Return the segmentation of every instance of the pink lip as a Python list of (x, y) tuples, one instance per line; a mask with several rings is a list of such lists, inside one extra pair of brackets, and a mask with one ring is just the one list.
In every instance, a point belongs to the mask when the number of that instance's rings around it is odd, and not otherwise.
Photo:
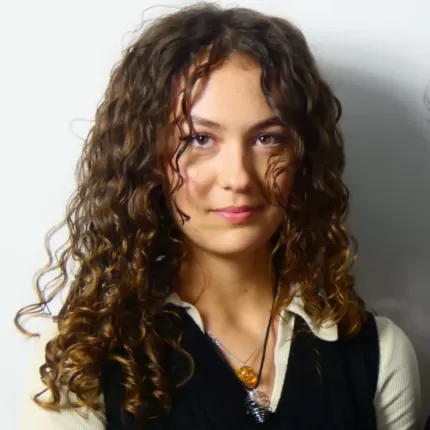
[(240, 223), (245, 221), (252, 217), (256, 213), (259, 208), (254, 206), (245, 206), (241, 207), (229, 207), (214, 211), (225, 219), (233, 223)]

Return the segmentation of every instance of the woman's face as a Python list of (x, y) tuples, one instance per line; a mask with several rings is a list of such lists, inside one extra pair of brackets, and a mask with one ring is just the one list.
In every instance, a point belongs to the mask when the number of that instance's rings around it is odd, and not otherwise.
[[(245, 57), (236, 55), (212, 72), (204, 87), (197, 90), (199, 95), (193, 100), (190, 112), (195, 130), (190, 131), (186, 122), (182, 123), (183, 136), (192, 136), (188, 138), (189, 146), (180, 157), (178, 165), (183, 181), (181, 187), (172, 194), (174, 202), (190, 219), (183, 224), (178, 213), (173, 214), (185, 237), (186, 242), (195, 251), (199, 250), (224, 255), (258, 251), (266, 247), (270, 238), (278, 228), (285, 214), (285, 209), (278, 204), (273, 192), (273, 178), (267, 183), (265, 176), (269, 166), (276, 162), (276, 170), (282, 167), (282, 173), (277, 176), (276, 182), (280, 190), (282, 203), (286, 207), (292, 184), (294, 172), (293, 154), (290, 146), (293, 138), (293, 133), (277, 121), (260, 88), (261, 68)], [(176, 174), (169, 169), (168, 177), (172, 185), (177, 179)], [(175, 146), (179, 143), (180, 133), (178, 129), (176, 134), (171, 137)]]

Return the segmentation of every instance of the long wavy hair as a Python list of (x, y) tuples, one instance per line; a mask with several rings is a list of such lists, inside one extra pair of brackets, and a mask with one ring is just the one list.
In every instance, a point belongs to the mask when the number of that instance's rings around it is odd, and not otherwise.
[[(165, 370), (163, 351), (166, 344), (180, 350), (180, 332), (160, 323), (168, 310), (163, 306), (176, 280), (185, 250), (171, 214), (168, 186), (163, 166), (168, 153), (171, 167), (176, 168), (181, 151), (168, 152), (166, 132), (171, 124), (171, 114), (179, 100), (178, 79), (186, 76), (181, 105), (184, 116), (189, 119), (190, 95), (197, 81), (206, 77), (234, 52), (253, 58), (262, 67), (261, 88), (275, 115), (293, 130), (298, 139), (293, 143), (298, 165), (285, 220), (277, 233), (283, 260), (277, 310), (289, 303), (295, 293), (302, 296), (305, 308), (317, 326), (328, 320), (338, 324), (341, 335), (352, 336), (359, 331), (365, 317), (364, 304), (354, 291), (354, 279), (350, 272), (356, 253), (356, 243), (345, 226), (349, 193), (341, 178), (344, 167), (344, 143), (338, 124), (341, 114), (341, 104), (321, 75), (304, 37), (294, 25), (286, 20), (243, 8), (223, 9), (217, 5), (203, 4), (182, 9), (152, 22), (128, 48), (112, 72), (106, 92), (97, 110), (94, 124), (86, 139), (77, 168), (77, 189), (69, 201), (65, 220), (47, 234), (48, 263), (36, 276), (38, 302), (20, 310), (15, 318), (18, 327), (27, 333), (20, 321), (24, 315), (44, 315), (54, 319), (59, 333), (46, 344), (45, 364), (40, 367), (41, 378), (53, 400), (43, 401), (36, 394), (35, 401), (45, 408), (60, 408), (63, 386), (77, 397), (76, 405), (99, 409), (101, 393), (100, 373), (105, 360), (115, 360), (121, 365), (125, 382), (124, 409), (136, 417), (144, 404), (148, 416), (169, 409), (174, 387)], [(61, 227), (67, 227), (68, 242), (54, 253), (49, 240)], [(58, 315), (51, 315), (48, 304), (64, 290), (67, 296)], [(58, 273), (51, 281), (43, 284), (44, 275)]]

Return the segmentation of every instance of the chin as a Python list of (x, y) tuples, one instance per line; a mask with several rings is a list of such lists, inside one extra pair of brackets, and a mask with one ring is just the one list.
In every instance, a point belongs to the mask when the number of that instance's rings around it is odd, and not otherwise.
[(221, 234), (214, 238), (214, 236), (200, 243), (196, 243), (197, 246), (207, 253), (211, 253), (216, 255), (230, 257), (257, 252), (266, 249), (271, 236), (270, 234), (253, 234), (250, 232), (239, 231), (238, 231)]

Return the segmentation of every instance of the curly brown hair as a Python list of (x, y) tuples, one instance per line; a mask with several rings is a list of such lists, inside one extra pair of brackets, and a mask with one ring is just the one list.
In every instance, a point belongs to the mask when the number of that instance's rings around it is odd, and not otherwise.
[[(16, 317), (17, 326), (25, 332), (20, 320), (23, 315), (47, 315), (58, 325), (58, 334), (46, 344), (46, 362), (40, 369), (42, 380), (52, 395), (52, 401), (34, 400), (44, 407), (60, 408), (63, 386), (76, 396), (78, 405), (98, 409), (101, 395), (100, 374), (104, 361), (109, 359), (121, 363), (125, 381), (124, 409), (136, 416), (144, 404), (148, 415), (169, 409), (174, 386), (166, 374), (163, 361), (163, 347), (168, 344), (180, 350), (180, 332), (168, 329), (160, 322), (167, 311), (165, 302), (177, 277), (184, 251), (179, 233), (171, 216), (167, 179), (163, 167), (168, 149), (165, 138), (172, 112), (179, 98), (177, 87), (178, 77), (187, 76), (182, 105), (184, 116), (189, 119), (190, 94), (196, 82), (217, 67), (232, 53), (241, 53), (257, 61), (262, 69), (261, 88), (275, 115), (298, 135), (294, 148), (298, 164), (285, 222), (277, 234), (283, 246), (283, 261), (277, 310), (289, 303), (294, 294), (300, 293), (307, 311), (318, 326), (328, 319), (338, 324), (344, 336), (351, 336), (358, 332), (364, 320), (364, 304), (354, 291), (354, 279), (349, 270), (355, 259), (356, 243), (345, 227), (349, 193), (341, 178), (345, 166), (343, 140), (338, 124), (341, 114), (341, 104), (321, 75), (302, 33), (291, 22), (244, 8), (224, 9), (215, 5), (205, 4), (185, 8), (153, 21), (124, 53), (122, 60), (114, 69), (102, 102), (96, 112), (95, 123), (86, 140), (77, 168), (77, 189), (68, 204), (65, 220), (47, 234), (48, 265), (36, 275), (38, 302), (20, 310)], [(68, 227), (69, 237), (67, 244), (54, 253), (48, 241), (63, 226)], [(58, 315), (51, 315), (48, 305), (62, 290), (67, 290), (67, 297)], [(43, 275), (57, 272), (56, 278), (42, 287)], [(171, 166), (176, 167), (180, 152), (169, 154)]]

